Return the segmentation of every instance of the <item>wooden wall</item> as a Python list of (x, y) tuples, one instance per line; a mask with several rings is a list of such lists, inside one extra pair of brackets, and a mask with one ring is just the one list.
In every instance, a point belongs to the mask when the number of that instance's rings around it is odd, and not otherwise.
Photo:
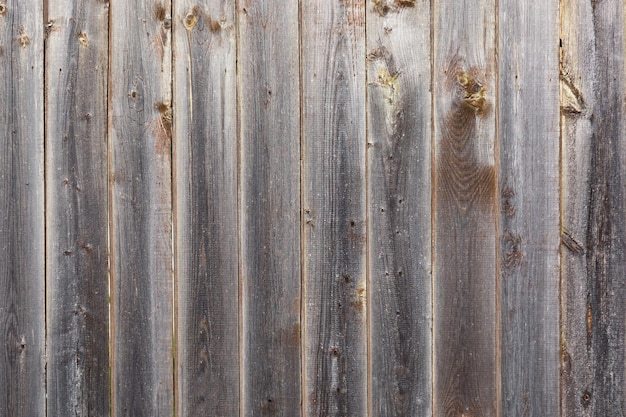
[(626, 413), (626, 90), (624, 3), (618, 0), (341, 0), (332, 2), (315, 0), (0, 0), (0, 382), (0, 416), (417, 416), (450, 417), (594, 416), (623, 417)]

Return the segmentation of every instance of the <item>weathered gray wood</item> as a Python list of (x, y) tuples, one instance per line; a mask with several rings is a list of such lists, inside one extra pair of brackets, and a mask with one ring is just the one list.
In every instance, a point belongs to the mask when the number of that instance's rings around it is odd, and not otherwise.
[(434, 239), (433, 304), (434, 416), (495, 416), (497, 399), (496, 320), (496, 234), (494, 149), (495, 137), (495, 101), (497, 85), (495, 74), (495, 1), (485, 0), (469, 3), (452, 0), (434, 3), (434, 60), (433, 65), (435, 142), (434, 161)]
[(0, 113), (0, 382), (0, 415), (21, 417), (45, 416), (45, 376), (44, 372), (45, 336), (45, 276), (44, 185), (43, 72), (43, 5), (41, 0), (0, 2), (0, 96), (2, 100)]
[(239, 371), (238, 326), (239, 320), (238, 279), (237, 180), (236, 45), (236, 34), (234, 2), (224, 0), (195, 2), (190, 0), (176, 2), (173, 22), (175, 38), (174, 46), (175, 120), (174, 148), (175, 162), (176, 273), (177, 291), (177, 412), (177, 416), (239, 416)]
[(381, 2), (377, 7), (367, 7), (368, 121), (369, 265), (370, 275), (369, 287), (371, 395), (371, 416), (428, 416), (432, 415), (431, 294), (431, 128), (430, 4), (426, 2), (387, 2), (387, 10)]
[(46, 54), (47, 89), (46, 102), (46, 190), (47, 194), (46, 215), (47, 323), (47, 377), (48, 415), (65, 416), (109, 415), (109, 383), (108, 224), (107, 101), (108, 65), (108, 7), (106, 3), (77, 0), (48, 2)]
[(112, 406), (114, 416), (171, 416), (173, 412), (172, 322), (171, 177), (171, 62), (169, 4), (155, 0), (141, 2), (119, 3), (111, 7), (110, 104), (111, 273), (112, 355)]
[(499, 280), (500, 314), (501, 414), (508, 416), (559, 416), (559, 179), (558, 41), (559, 21), (559, 6), (556, 0), (521, 2), (509, 0), (499, 2), (499, 126)]
[(238, 3), (237, 15), (239, 39), (238, 59), (239, 77), (238, 93), (240, 114), (240, 195), (241, 300), (242, 402), (241, 415), (251, 416), (273, 415), (290, 417), (300, 415), (301, 399), (300, 317), (301, 277), (300, 244), (300, 141), (298, 21), (298, 1), (281, 2), (270, 0), (245, 0)]
[(345, 0), (337, 2), (315, 1), (302, 2), (302, 102), (303, 192), (304, 316), (304, 408), (306, 416), (366, 416), (367, 410), (366, 233), (367, 229), (365, 167), (366, 132), (365, 115), (365, 2)]
[(616, 417), (626, 415), (625, 347), (626, 288), (623, 281), (626, 276), (626, 215), (624, 182), (626, 178), (626, 148), (624, 112), (624, 6), (622, 1), (597, 2), (562, 0), (562, 64), (561, 87), (562, 159), (563, 184), (562, 197), (562, 313), (562, 408), (564, 416), (599, 416)]

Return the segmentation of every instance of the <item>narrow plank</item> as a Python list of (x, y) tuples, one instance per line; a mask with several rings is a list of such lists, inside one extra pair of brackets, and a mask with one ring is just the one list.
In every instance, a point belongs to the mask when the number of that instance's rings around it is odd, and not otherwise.
[(434, 119), (434, 207), (433, 236), (434, 240), (433, 303), (434, 367), (433, 402), (434, 416), (493, 416), (497, 415), (496, 302), (496, 235), (494, 147), (495, 141), (495, 99), (497, 92), (495, 72), (495, 2), (491, 0), (463, 3), (452, 0), (437, 2), (434, 7), (433, 49)]
[(368, 180), (370, 301), (369, 305), (370, 323), (369, 330), (371, 381), (371, 416), (432, 416), (432, 389), (431, 318), (432, 314), (431, 247), (431, 83), (430, 4), (426, 2), (381, 2), (375, 7), (367, 7), (368, 95)]
[(171, 79), (170, 4), (156, 0), (149, 1), (114, 4), (111, 8), (110, 31), (111, 50), (110, 59), (110, 88), (109, 103), (111, 231), (112, 402), (113, 416), (171, 416), (173, 412), (172, 319), (171, 176)]
[(626, 414), (625, 335), (625, 319), (626, 315), (624, 278), (626, 274), (626, 214), (624, 182), (626, 178), (626, 142), (623, 110), (624, 74), (624, 4), (619, 1), (596, 2), (563, 0), (561, 4), (562, 18), (562, 64), (561, 85), (563, 244), (561, 249), (562, 261), (562, 396), (562, 415), (618, 417)]
[(302, 54), (303, 176), (304, 330), (304, 391), (303, 407), (307, 416), (366, 416), (367, 410), (366, 232), (366, 194), (365, 171), (366, 128), (365, 117), (365, 5), (363, 1), (344, 0), (337, 2), (315, 1), (302, 2)]
[(241, 416), (299, 416), (301, 403), (300, 314), (301, 282), (300, 242), (300, 151), (298, 13), (298, 1), (277, 2), (272, 0), (243, 0), (236, 5), (239, 37), (238, 60), (239, 79), (238, 94), (240, 116), (240, 217), (241, 335), (242, 368), (241, 373)]
[(0, 338), (2, 346), (0, 353), (0, 415), (21, 417), (45, 416), (45, 257), (44, 202), (44, 140), (43, 117), (44, 110), (43, 45), (43, 4), (41, 0), (24, 0), (17, 2), (0, 2), (0, 95), (2, 102), (0, 109)]
[(187, 0), (175, 2), (174, 27), (175, 138), (174, 144), (175, 166), (175, 187), (177, 318), (177, 380), (176, 403), (178, 416), (239, 416), (239, 337), (237, 191), (236, 35), (234, 2), (223, 0), (200, 1)]
[(500, 406), (502, 415), (519, 416), (559, 416), (559, 161), (558, 52), (559, 6), (556, 0), (533, 2), (500, 1), (499, 6), (499, 143), (499, 274), (501, 367), (502, 387)]
[(46, 99), (46, 220), (47, 318), (47, 375), (48, 415), (109, 415), (109, 381), (108, 224), (107, 94), (108, 72), (108, 4), (78, 0), (47, 2), (48, 12), (46, 51), (47, 94)]

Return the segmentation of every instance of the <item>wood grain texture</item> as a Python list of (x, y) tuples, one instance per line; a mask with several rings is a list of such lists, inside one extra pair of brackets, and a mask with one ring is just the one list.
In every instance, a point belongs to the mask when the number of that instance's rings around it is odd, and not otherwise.
[(108, 415), (110, 399), (109, 383), (108, 224), (107, 102), (108, 68), (108, 4), (78, 0), (48, 2), (48, 18), (46, 52), (47, 93), (46, 100), (46, 191), (48, 196), (46, 205), (47, 335), (47, 371), (48, 415), (69, 416)]
[(175, 136), (175, 186), (177, 314), (177, 416), (239, 416), (239, 336), (237, 191), (236, 33), (234, 1), (180, 1), (175, 3), (174, 30)]
[(561, 5), (562, 69), (561, 80), (562, 165), (563, 243), (561, 250), (562, 260), (562, 392), (561, 396), (563, 415), (616, 417), (626, 415), (625, 358), (625, 319), (626, 315), (624, 278), (626, 274), (626, 205), (624, 182), (626, 178), (626, 146), (623, 98), (625, 85), (624, 48), (624, 3), (619, 1), (594, 2), (562, 0)]
[(170, 12), (169, 4), (152, 0), (112, 4), (110, 30), (111, 47), (110, 64), (110, 144), (111, 234), (112, 374), (113, 416), (172, 416), (173, 410), (172, 321), (171, 174), (171, 66), (170, 25), (165, 18)]
[(301, 3), (302, 51), (303, 180), (304, 326), (304, 408), (306, 416), (367, 416), (366, 228), (366, 214), (365, 151), (366, 147), (365, 100), (365, 5), (363, 1), (344, 0), (339, 2), (307, 1)]
[(45, 416), (45, 297), (44, 165), (43, 92), (43, 6), (41, 0), (25, 0), (0, 3), (0, 96), (2, 103), (0, 107), (0, 382), (0, 415), (22, 417)]
[(534, 1), (526, 2), (500, 1), (499, 6), (499, 153), (499, 283), (501, 335), (501, 414), (513, 416), (559, 416), (559, 187), (558, 38), (559, 2), (552, 0), (546, 2)]
[(241, 0), (237, 6), (239, 38), (238, 59), (239, 81), (238, 92), (240, 116), (240, 220), (242, 331), (242, 399), (241, 414), (247, 416), (300, 416), (301, 398), (300, 318), (301, 280), (300, 241), (300, 151), (298, 13), (298, 1), (277, 2), (270, 0)]
[(370, 274), (369, 287), (371, 395), (370, 416), (432, 416), (432, 382), (431, 327), (432, 323), (431, 238), (431, 123), (430, 6), (427, 2), (407, 3), (389, 2), (375, 7), (367, 6), (368, 120), (368, 154), (369, 266)]
[(495, 74), (495, 1), (486, 0), (472, 3), (445, 1), (436, 3), (434, 9), (433, 47), (435, 148), (434, 220), (433, 225), (434, 249), (433, 294), (434, 416), (495, 416), (497, 397), (496, 330), (496, 215), (494, 210), (495, 182), (494, 156), (496, 79)]

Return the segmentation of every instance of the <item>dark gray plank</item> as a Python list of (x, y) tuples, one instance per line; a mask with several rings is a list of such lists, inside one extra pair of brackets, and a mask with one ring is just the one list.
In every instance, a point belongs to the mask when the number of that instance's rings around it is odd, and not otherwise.
[(109, 415), (109, 381), (108, 226), (107, 92), (108, 74), (108, 4), (78, 0), (49, 2), (46, 49), (47, 92), (46, 101), (46, 191), (48, 196), (46, 205), (47, 333), (47, 375), (48, 415), (63, 416)]
[(239, 416), (239, 335), (237, 193), (236, 33), (234, 2), (223, 0), (197, 1), (176, 2), (173, 22), (175, 38), (174, 45), (175, 136), (174, 147), (175, 163), (176, 277), (177, 287), (177, 416)]
[(453, 0), (435, 3), (434, 11), (434, 126), (435, 130), (433, 220), (434, 253), (433, 296), (434, 416), (497, 416), (496, 287), (496, 235), (494, 147), (495, 139), (495, 99), (497, 92), (495, 73), (495, 1), (489, 0), (469, 3)]
[(429, 2), (401, 3), (388, 3), (389, 10), (367, 6), (368, 126), (369, 260), (370, 325), (369, 329), (371, 378), (371, 416), (428, 416), (432, 415), (431, 294), (431, 96), (430, 6)]
[(294, 0), (283, 2), (268, 0), (245, 0), (238, 3), (237, 15), (239, 40), (238, 58), (239, 78), (238, 94), (240, 117), (240, 199), (241, 297), (242, 405), (241, 414), (247, 416), (299, 416), (301, 407), (300, 310), (301, 285), (300, 236), (300, 145), (298, 19), (298, 2)]
[(365, 168), (366, 131), (365, 116), (365, 2), (345, 0), (337, 2), (315, 1), (302, 2), (302, 103), (303, 189), (304, 319), (304, 408), (306, 416), (366, 416), (367, 412), (366, 232), (367, 228)]
[(619, 1), (596, 2), (563, 0), (561, 4), (562, 18), (562, 63), (561, 86), (562, 159), (563, 186), (562, 195), (562, 313), (562, 408), (564, 416), (595, 416), (620, 417), (626, 415), (625, 359), (626, 275), (626, 202), (624, 185), (626, 178), (626, 147), (623, 99), (624, 93), (624, 3)]
[(43, 147), (44, 143), (43, 116), (44, 112), (43, 43), (43, 5), (41, 0), (25, 0), (0, 3), (0, 95), (2, 102), (0, 109), (0, 342), (0, 416), (31, 417), (45, 415), (45, 370), (44, 366), (45, 344), (45, 298), (44, 163)]
[(111, 8), (110, 30), (111, 34), (109, 115), (110, 119), (111, 261), (112, 411), (115, 416), (171, 416), (173, 412), (172, 319), (171, 150), (171, 62), (169, 5), (156, 0), (120, 4)]
[(559, 6), (556, 0), (519, 2), (508, 0), (499, 3), (499, 125), (499, 242), (500, 348), (501, 376), (502, 382), (500, 407), (503, 416), (559, 416), (559, 165), (558, 52)]

